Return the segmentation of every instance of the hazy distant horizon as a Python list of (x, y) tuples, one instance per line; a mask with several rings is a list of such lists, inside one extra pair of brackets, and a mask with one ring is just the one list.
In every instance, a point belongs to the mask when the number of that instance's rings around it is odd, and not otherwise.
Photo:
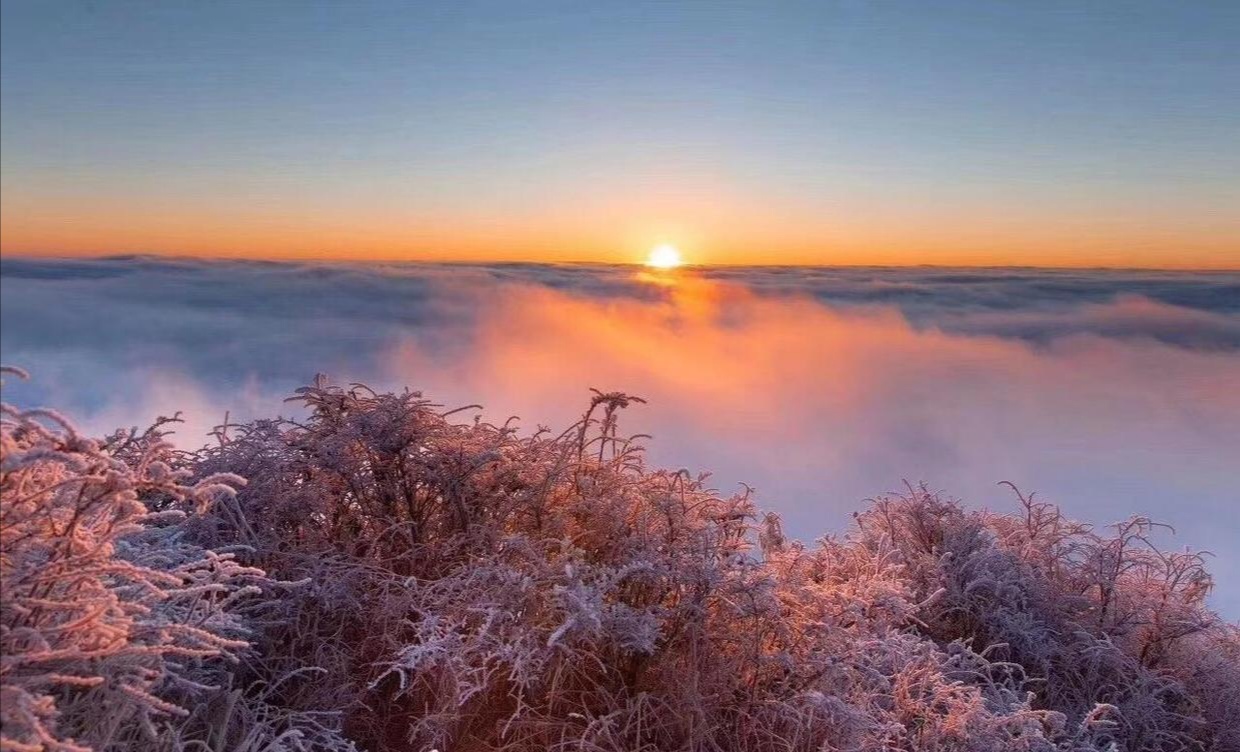
[[(521, 259), (500, 254), (493, 258), (466, 259), (414, 258), (355, 255), (335, 257), (313, 255), (299, 256), (265, 256), (253, 253), (238, 256), (147, 251), (85, 253), (67, 254), (0, 250), (0, 256), (16, 259), (59, 261), (90, 260), (155, 260), (203, 262), (312, 263), (331, 265), (358, 265), (392, 264), (483, 267), (488, 266), (593, 266), (607, 268), (640, 268), (646, 265), (641, 255), (626, 261), (579, 259), (546, 260)], [(714, 268), (759, 270), (785, 268), (826, 269), (855, 269), (1028, 270), (1050, 272), (1078, 272), (1099, 271), (1108, 272), (1227, 273), (1240, 272), (1240, 261), (1228, 266), (1167, 266), (1083, 265), (987, 264), (909, 263), (897, 264), (831, 262), (743, 262), (737, 261), (703, 262), (687, 259), (682, 266), (687, 270), (704, 270)]]

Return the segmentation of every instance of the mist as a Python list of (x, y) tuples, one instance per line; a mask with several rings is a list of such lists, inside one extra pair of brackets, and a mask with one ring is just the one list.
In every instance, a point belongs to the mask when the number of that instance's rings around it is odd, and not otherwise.
[(1240, 431), (1240, 274), (1097, 271), (722, 268), (661, 275), (612, 266), (252, 263), (128, 258), (68, 261), (4, 258), (2, 360), (32, 371), (32, 382), (6, 384), (6, 402), (56, 404), (96, 434), (182, 411), (177, 443), (198, 447), (227, 412), (234, 420), (291, 411), (281, 400), (320, 371), (339, 381), (420, 390), (448, 407), (481, 403), (484, 419), (563, 428), (581, 415), (594, 388), (627, 392), (648, 400), (622, 414), (621, 430), (649, 434), (648, 452), (656, 463), (713, 472), (712, 484), (723, 490), (752, 485), (762, 506), (784, 515), (789, 533), (805, 540), (842, 530), (866, 497), (923, 481), (973, 506), (1009, 511), (1016, 499), (1000, 480), (1057, 502), (1071, 515), (1100, 525), (1141, 514), (1175, 526), (1174, 545), (1213, 550), (1217, 607), (1233, 617), (1240, 612), (1240, 568), (1234, 459)]

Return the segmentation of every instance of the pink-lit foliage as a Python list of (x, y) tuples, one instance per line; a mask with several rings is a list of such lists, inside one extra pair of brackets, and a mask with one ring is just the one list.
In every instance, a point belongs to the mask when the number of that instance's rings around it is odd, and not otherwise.
[[(21, 410), (3, 403), (0, 407), (0, 693), (0, 746), (5, 752), (107, 750), (278, 750), (351, 747), (312, 716), (266, 705), (261, 686), (247, 693), (233, 687), (238, 662), (247, 657), (250, 612), (284, 584), (270, 581), (261, 570), (238, 563), (235, 551), (203, 549), (186, 540), (186, 519), (203, 514), (245, 482), (230, 473), (196, 477), (163, 437), (164, 420), (145, 433), (119, 432), (103, 441), (82, 437), (67, 419), (50, 410)], [(25, 377), (18, 369), (4, 368), (4, 374)]]
[[(61, 441), (54, 450), (119, 464), (137, 493), (113, 495), (131, 511), (128, 530), (106, 529), (109, 562), (142, 540), (158, 574), (205, 558), (219, 588), (197, 605), (212, 615), (196, 626), (214, 650), (185, 661), (167, 655), (142, 695), (193, 709), (189, 720), (153, 729), (185, 741), (218, 731), (200, 707), (217, 708), (222, 692), (249, 711), (226, 727), (267, 741), (281, 729), (340, 745), (330, 726), (338, 712), (345, 737), (372, 752), (518, 750), (765, 752), (807, 750), (899, 751), (1221, 752), (1240, 748), (1240, 636), (1203, 603), (1211, 583), (1198, 554), (1164, 552), (1150, 542), (1153, 523), (1137, 519), (1102, 534), (1065, 519), (1054, 506), (1017, 494), (1017, 515), (972, 512), (921, 487), (872, 502), (847, 536), (805, 545), (786, 539), (776, 516), (758, 512), (748, 494), (722, 496), (709, 488), (707, 477), (647, 467), (638, 441), (618, 432), (617, 416), (635, 397), (597, 393), (580, 422), (559, 434), (462, 420), (416, 393), (378, 394), (360, 385), (340, 389), (321, 379), (295, 396), (308, 417), (220, 426), (213, 446), (152, 472), (131, 441), (79, 448), (65, 431), (27, 439), (36, 417), (10, 410), (5, 425), (5, 594), (21, 582), (9, 572), (10, 472), (32, 472), (25, 458), (40, 441)], [(5, 692), (24, 692), (32, 711), (5, 726), (110, 749), (119, 739), (84, 736), (77, 710), (98, 687), (52, 685), (31, 641), (9, 647), (18, 613), (5, 607)], [(130, 716), (175, 715), (152, 700), (135, 698)], [(42, 577), (43, 556), (20, 552), (26, 577)], [(62, 527), (30, 528), (46, 548), (65, 536)], [(172, 677), (208, 683), (231, 689), (181, 691)], [(57, 484), (86, 470), (41, 470)], [(160, 605), (160, 619), (178, 625), (181, 611)], [(165, 522), (163, 510), (183, 507), (189, 516)], [(198, 584), (181, 582), (159, 604)], [(100, 574), (101, 589), (125, 584)]]

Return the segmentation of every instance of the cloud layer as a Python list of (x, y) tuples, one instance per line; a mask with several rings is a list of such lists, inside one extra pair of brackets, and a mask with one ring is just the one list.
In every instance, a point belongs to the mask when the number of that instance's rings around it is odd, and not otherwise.
[(344, 265), (184, 261), (137, 258), (62, 261), (4, 258), (2, 265), (3, 360), (33, 370), (35, 383), (5, 387), (10, 400), (52, 402), (80, 416), (93, 429), (144, 422), (160, 412), (187, 411), (183, 441), (192, 444), (228, 410), (243, 417), (278, 411), (278, 399), (319, 371), (384, 387), (413, 386), (446, 403), (484, 402), (492, 419), (521, 414), (528, 422), (563, 426), (584, 408), (588, 387), (624, 390), (651, 400), (626, 418), (629, 429), (654, 434), (650, 453), (661, 463), (714, 470), (720, 488), (748, 481), (802, 538), (839, 530), (861, 498), (922, 479), (971, 503), (1007, 509), (1013, 500), (994, 484), (1007, 479), (1056, 499), (1072, 514), (1099, 523), (1143, 513), (1176, 525), (1180, 543), (1216, 551), (1220, 604), (1233, 615), (1240, 611), (1240, 523), (1230, 521), (1238, 498), (1234, 460), (1240, 433), (1240, 274), (1006, 270), (728, 268), (654, 278), (623, 267), (526, 265)]

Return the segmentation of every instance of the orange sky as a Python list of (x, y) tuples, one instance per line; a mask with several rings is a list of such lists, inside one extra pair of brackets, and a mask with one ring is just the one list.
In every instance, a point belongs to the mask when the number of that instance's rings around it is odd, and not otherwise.
[(106, 199), (56, 206), (5, 197), (0, 214), (0, 250), (11, 255), (88, 255), (134, 253), (230, 257), (404, 260), (638, 262), (658, 242), (678, 245), (688, 262), (708, 264), (798, 264), (1102, 266), (1168, 268), (1240, 268), (1240, 235), (1234, 221), (1201, 222), (1188, 227), (1158, 216), (1110, 217), (965, 216), (963, 211), (936, 217), (894, 212), (772, 212), (723, 202), (659, 212), (648, 207), (572, 206), (563, 211), (530, 214), (440, 211), (438, 216), (393, 210), (353, 215), (237, 207), (196, 208), (172, 203), (140, 206)]
[(1218, 4), (1085, 4), (1066, 12), (1039, 4), (966, 2), (945, 4), (817, 3), (773, 10), (763, 3), (657, 4), (635, 14), (628, 3), (595, 3), (568, 11), (553, 3), (342, 5), (294, 15), (276, 5), (3, 3), (0, 52), (0, 253), (53, 255), (151, 253), (263, 258), (638, 261), (657, 243), (672, 243), (696, 263), (1004, 265), (1240, 268), (1240, 184), (1235, 13)]

